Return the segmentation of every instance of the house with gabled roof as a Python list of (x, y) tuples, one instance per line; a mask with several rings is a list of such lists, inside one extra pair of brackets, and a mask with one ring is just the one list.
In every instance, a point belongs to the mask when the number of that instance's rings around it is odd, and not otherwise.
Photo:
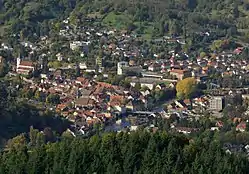
[(108, 107), (109, 105), (108, 110), (109, 110), (113, 109), (120, 112), (121, 113), (127, 112), (126, 111), (124, 104), (125, 100), (124, 96), (120, 95), (111, 95), (110, 98), (110, 102), (109, 100)]
[(33, 62), (29, 61), (22, 61), (21, 58), (17, 58), (17, 63), (16, 72), (19, 74), (23, 74), (28, 75), (28, 74), (33, 72), (35, 69), (35, 64)]
[(92, 107), (95, 103), (96, 102), (92, 99), (87, 97), (83, 97), (78, 99), (75, 101), (75, 107)]
[(76, 78), (75, 83), (81, 85), (83, 87), (89, 87), (90, 86), (90, 82), (89, 79), (87, 79), (83, 77), (77, 77), (77, 80)]
[(170, 71), (170, 75), (175, 76), (177, 76), (175, 77), (179, 80), (181, 80), (185, 78), (193, 76), (192, 75), (190, 71), (188, 70), (174, 69), (173, 69)]
[(247, 126), (246, 124), (247, 123), (243, 121), (239, 123), (236, 127), (236, 131), (244, 132), (245, 131)]

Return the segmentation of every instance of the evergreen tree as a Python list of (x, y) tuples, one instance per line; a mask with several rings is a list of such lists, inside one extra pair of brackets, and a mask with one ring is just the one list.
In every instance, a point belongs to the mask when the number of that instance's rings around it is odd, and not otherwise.
[(38, 174), (40, 174), (44, 172), (46, 168), (46, 162), (44, 160), (46, 156), (46, 152), (44, 151), (46, 151), (44, 146), (39, 147), (33, 149), (33, 150), (29, 152), (29, 160), (27, 164), (27, 173)]
[(77, 156), (78, 155), (76, 149), (74, 149), (78, 147), (77, 146), (73, 146), (76, 147), (72, 149), (70, 155), (68, 162), (67, 173), (74, 174), (75, 174), (77, 173), (77, 169), (78, 165), (76, 160)]
[(157, 155), (156, 151), (157, 153), (157, 148), (156, 143), (154, 137), (155, 136), (151, 136), (150, 140), (149, 141), (148, 146), (143, 155), (142, 165), (142, 169), (144, 172), (145, 173), (153, 173), (154, 171), (153, 172), (153, 167), (156, 165), (157, 161), (156, 162), (157, 156), (155, 156), (155, 152)]
[(90, 173), (113, 173), (117, 174), (128, 173), (150, 173), (159, 174), (164, 173), (173, 174), (184, 173), (182, 174), (194, 173), (192, 174), (201, 173), (206, 174), (221, 173), (247, 173), (249, 169), (249, 163), (247, 157), (241, 154), (231, 155), (226, 154), (222, 149), (219, 142), (215, 140), (210, 143), (204, 141), (207, 135), (194, 139), (190, 142), (184, 135), (170, 135), (160, 132), (153, 134), (143, 131), (126, 134), (106, 133), (101, 136), (94, 136), (90, 138), (83, 139), (79, 138), (65, 138), (56, 143), (48, 142), (44, 142), (34, 146), (30, 142), (35, 142), (37, 132), (32, 127), (29, 136), (29, 144), (24, 135), (13, 138), (0, 156), (0, 172), (5, 173), (15, 173), (19, 174), (26, 173), (32, 173), (36, 174), (45, 173), (67, 174)]
[(175, 143), (175, 139), (172, 139), (169, 143), (167, 149), (167, 156), (166, 163), (168, 170), (167, 168), (167, 172), (171, 173), (173, 169), (175, 161), (176, 161), (177, 149), (176, 149), (177, 147)]

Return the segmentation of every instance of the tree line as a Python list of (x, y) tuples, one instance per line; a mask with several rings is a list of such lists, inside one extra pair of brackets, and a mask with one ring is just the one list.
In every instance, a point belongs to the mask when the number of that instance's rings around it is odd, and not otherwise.
[(147, 173), (194, 173), (209, 174), (218, 173), (248, 173), (249, 169), (248, 161), (243, 155), (233, 155), (227, 154), (222, 150), (219, 141), (212, 141), (208, 142), (206, 138), (201, 139), (189, 139), (182, 135), (172, 135), (165, 132), (149, 133), (146, 131), (142, 131), (127, 133), (106, 133), (101, 136), (97, 135), (87, 139), (77, 138), (72, 137), (69, 133), (64, 133), (60, 141), (47, 143), (42, 133), (32, 128), (29, 134), (23, 134), (10, 140), (6, 148), (2, 153), (0, 157), (0, 169), (1, 173), (58, 173), (62, 174), (67, 173), (73, 174), (80, 173)]

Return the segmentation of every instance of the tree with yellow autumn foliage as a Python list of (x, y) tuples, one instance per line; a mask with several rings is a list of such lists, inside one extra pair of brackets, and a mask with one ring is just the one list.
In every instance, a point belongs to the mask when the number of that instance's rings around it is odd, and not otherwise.
[(193, 95), (194, 95), (197, 90), (197, 84), (196, 79), (189, 77), (190, 78), (186, 78), (178, 82), (176, 86), (177, 96), (180, 99), (191, 99)]

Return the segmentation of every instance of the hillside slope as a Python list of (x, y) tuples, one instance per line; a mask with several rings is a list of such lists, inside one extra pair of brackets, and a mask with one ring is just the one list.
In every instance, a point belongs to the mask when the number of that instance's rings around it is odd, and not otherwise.
[(205, 30), (214, 31), (220, 36), (246, 36), (246, 40), (249, 33), (248, 29), (249, 23), (247, 19), (249, 15), (249, 2), (245, 0), (244, 1), (236, 0), (227, 0), (223, 1), (219, 0), (148, 0), (141, 1), (137, 0), (88, 0), (84, 1), (80, 0), (44, 0), (46, 1), (34, 0), (21, 1), (13, 0), (7, 0), (2, 2), (0, 13), (0, 31), (4, 29), (9, 34), (15, 34), (21, 31), (25, 36), (29, 36), (34, 33), (38, 35), (44, 35), (49, 33), (52, 21), (64, 19), (70, 15), (71, 19), (79, 21), (83, 18), (91, 16), (95, 18), (100, 17), (100, 23), (108, 26), (112, 26), (125, 29), (132, 26), (142, 33), (161, 35), (168, 34), (182, 34), (190, 35), (194, 32), (199, 32)]

